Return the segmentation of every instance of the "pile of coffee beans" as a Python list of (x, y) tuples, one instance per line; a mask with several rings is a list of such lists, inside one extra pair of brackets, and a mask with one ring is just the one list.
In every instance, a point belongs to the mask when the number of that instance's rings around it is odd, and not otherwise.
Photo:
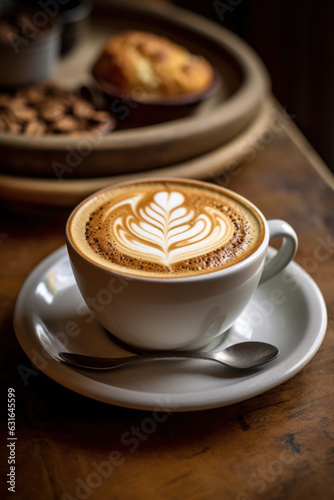
[(106, 133), (112, 131), (115, 127), (115, 120), (112, 114), (107, 111), (97, 109), (93, 102), (88, 100), (79, 94), (62, 89), (51, 81), (40, 86), (25, 87), (14, 92), (0, 93), (0, 132), (20, 133), (29, 136), (42, 136), (48, 134), (84, 135), (88, 133)]

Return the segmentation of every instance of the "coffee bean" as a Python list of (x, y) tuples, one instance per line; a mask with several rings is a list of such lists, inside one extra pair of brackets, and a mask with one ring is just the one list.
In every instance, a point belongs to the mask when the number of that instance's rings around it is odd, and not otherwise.
[(23, 90), (22, 93), (18, 92), (17, 95), (22, 95), (26, 100), (28, 104), (33, 105), (38, 105), (38, 104), (43, 102), (45, 97), (44, 96), (40, 88), (36, 87), (30, 87)]
[(67, 115), (69, 116), (65, 116), (58, 121), (53, 124), (53, 130), (59, 132), (71, 132), (78, 129), (79, 127), (79, 122), (77, 118)]
[(27, 122), (35, 119), (37, 115), (37, 111), (32, 108), (24, 107), (20, 107), (22, 108), (16, 108), (12, 109), (12, 112), (14, 116), (18, 122)]
[(56, 101), (57, 102), (50, 103), (46, 102), (43, 106), (40, 107), (39, 112), (40, 117), (44, 120), (48, 122), (52, 122), (57, 121), (64, 117), (64, 116), (66, 112), (66, 108), (63, 104)]
[(42, 122), (37, 120), (33, 121), (31, 121), (26, 127), (24, 131), (25, 136), (26, 135), (33, 136), (41, 136), (45, 133), (46, 129), (46, 125)]
[(21, 127), (19, 123), (16, 122), (14, 117), (8, 112), (2, 114), (1, 117), (4, 123), (6, 128), (5, 129), (6, 131), (16, 133), (21, 131)]
[(7, 108), (8, 104), (8, 95), (4, 94), (0, 94), (0, 109), (3, 108)]
[(72, 107), (74, 115), (80, 118), (84, 118), (89, 119), (94, 115), (94, 108), (87, 102), (81, 99), (79, 99), (75, 102), (74, 102)]
[(2, 116), (1, 118), (0, 116), (0, 132), (3, 132), (7, 131), (7, 126), (5, 121)]
[(12, 99), (8, 100), (8, 97), (6, 107), (9, 109), (13, 110), (17, 109), (24, 108), (26, 107), (27, 103), (26, 99), (23, 97), (17, 96)]
[(107, 112), (101, 111), (97, 111), (91, 116), (91, 120), (95, 122), (99, 122), (101, 123), (103, 122), (108, 122), (106, 121), (110, 120), (110, 114)]
[(36, 136), (48, 134), (64, 134), (71, 135), (104, 134), (109, 132), (115, 128), (115, 119), (108, 111), (99, 111), (94, 104), (81, 96), (63, 89), (53, 82), (48, 82), (42, 86), (21, 88), (14, 93), (0, 93), (0, 131), (15, 132), (21, 132), (26, 135)]

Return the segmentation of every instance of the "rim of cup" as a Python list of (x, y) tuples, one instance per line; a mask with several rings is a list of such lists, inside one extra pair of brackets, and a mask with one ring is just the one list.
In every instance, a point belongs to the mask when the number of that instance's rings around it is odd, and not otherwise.
[[(269, 241), (269, 228), (266, 219), (262, 213), (253, 203), (243, 196), (236, 192), (221, 186), (207, 182), (198, 180), (179, 177), (152, 177), (141, 178), (120, 182), (110, 185), (95, 192), (83, 199), (71, 212), (67, 220), (65, 231), (68, 244), (70, 244), (74, 251), (90, 264), (113, 275), (118, 275), (125, 279), (164, 283), (184, 282), (202, 280), (215, 279), (223, 275), (227, 276), (242, 269), (242, 268), (252, 264), (264, 250), (268, 247)], [(91, 201), (105, 192), (128, 185), (145, 183), (148, 182), (183, 182), (187, 184), (193, 184), (211, 188), (224, 193), (251, 208), (258, 216), (262, 223), (263, 237), (262, 241), (258, 248), (243, 260), (222, 269), (212, 270), (199, 274), (188, 276), (172, 276), (152, 277), (133, 274), (129, 272), (113, 269), (109, 266), (95, 261), (83, 253), (74, 243), (69, 230), (73, 222), (79, 211)]]

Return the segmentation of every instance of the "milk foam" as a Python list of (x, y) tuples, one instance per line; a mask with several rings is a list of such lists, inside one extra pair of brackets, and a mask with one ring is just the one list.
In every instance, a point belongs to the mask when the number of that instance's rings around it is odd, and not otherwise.
[(206, 273), (232, 265), (245, 258), (258, 248), (263, 239), (263, 224), (256, 212), (238, 199), (213, 186), (181, 181), (145, 181), (113, 188), (94, 197), (77, 212), (76, 220), (72, 223), (74, 239), (80, 250), (89, 258), (109, 268), (136, 275), (167, 277)]
[(118, 249), (125, 254), (144, 258), (168, 266), (175, 262), (207, 253), (223, 245), (233, 234), (234, 226), (226, 215), (211, 207), (203, 207), (203, 213), (197, 213), (185, 203), (185, 197), (180, 191), (160, 191), (153, 196), (153, 200), (145, 199), (145, 194), (126, 199), (110, 207), (111, 213), (117, 208), (128, 206), (127, 210), (121, 215), (109, 223), (109, 230), (113, 235)]

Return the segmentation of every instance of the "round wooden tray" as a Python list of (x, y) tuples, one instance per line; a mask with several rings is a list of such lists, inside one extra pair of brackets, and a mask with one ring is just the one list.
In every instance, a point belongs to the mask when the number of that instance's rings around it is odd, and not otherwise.
[[(156, 6), (139, 6), (125, 2), (100, 2), (93, 15), (89, 31), (74, 51), (60, 60), (52, 79), (68, 89), (91, 83), (91, 68), (103, 44), (114, 32), (130, 28), (148, 30), (166, 36), (187, 47), (191, 52), (204, 55), (220, 73), (223, 83), (219, 92), (199, 105), (191, 116), (155, 125), (126, 130), (117, 130), (106, 135), (85, 140), (85, 153), (81, 154), (81, 139), (64, 135), (37, 137), (25, 137), (21, 135), (5, 133), (0, 134), (1, 171), (19, 175), (55, 178), (54, 161), (68, 168), (65, 178), (92, 177), (130, 173), (167, 166), (197, 157), (226, 143), (245, 129), (255, 117), (270, 87), (270, 80), (266, 70), (256, 54), (238, 37), (216, 24), (190, 12), (167, 4)], [(75, 168), (69, 167), (69, 152), (76, 153), (80, 160)]]
[[(100, 178), (78, 179), (60, 181), (55, 179), (46, 179), (0, 174), (0, 198), (6, 207), (20, 210), (30, 208), (37, 209), (41, 207), (58, 208), (72, 208), (88, 195), (111, 184), (140, 177), (160, 176), (183, 177), (214, 181), (226, 171), (257, 154), (257, 151), (263, 149), (263, 138), (270, 128), (274, 112), (276, 108), (271, 99), (267, 98), (263, 103), (257, 115), (253, 121), (238, 137), (215, 149), (194, 159), (161, 168), (123, 175), (108, 176)], [(259, 143), (260, 147), (256, 147)]]

